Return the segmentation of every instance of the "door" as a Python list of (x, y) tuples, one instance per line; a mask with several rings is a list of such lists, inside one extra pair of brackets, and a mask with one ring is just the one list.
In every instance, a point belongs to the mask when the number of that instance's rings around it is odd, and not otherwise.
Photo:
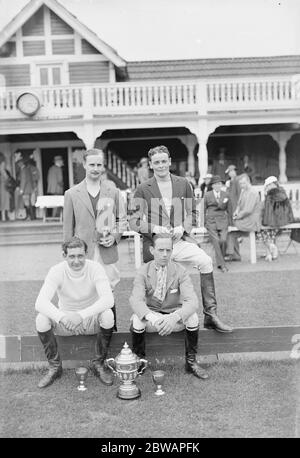
[(62, 156), (63, 162), (64, 164), (62, 168), (63, 172), (64, 190), (65, 192), (70, 187), (69, 183), (68, 164), (68, 148), (66, 147), (64, 148), (42, 148), (41, 151), (42, 170), (43, 180), (43, 191), (44, 195), (47, 194), (47, 181), (48, 171), (50, 167), (54, 164), (54, 156)]

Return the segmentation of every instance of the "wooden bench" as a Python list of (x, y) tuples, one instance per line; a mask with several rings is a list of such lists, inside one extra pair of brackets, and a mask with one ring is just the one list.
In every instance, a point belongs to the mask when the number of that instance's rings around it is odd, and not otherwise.
[[(140, 267), (142, 263), (141, 252), (141, 235), (134, 231), (125, 231), (122, 236), (129, 237), (133, 237), (134, 239), (135, 266), (136, 268)], [(256, 241), (255, 232), (253, 231), (248, 233), (249, 234), (250, 248), (250, 263), (254, 265), (257, 261), (256, 248)], [(191, 234), (194, 235), (206, 235), (208, 230), (204, 227), (199, 227), (197, 228), (193, 228)], [(300, 228), (300, 222), (296, 222), (282, 227), (279, 229), (285, 230), (289, 230), (297, 228)], [(228, 231), (230, 232), (239, 231), (235, 226), (229, 226)], [(271, 229), (267, 225), (266, 227), (262, 226), (262, 229)]]
[[(256, 240), (255, 233), (256, 232), (252, 231), (247, 234), (249, 234), (250, 248), (250, 261), (253, 265), (257, 262), (256, 247)], [(288, 225), (282, 226), (279, 228), (282, 230), (289, 230), (297, 228), (300, 228), (300, 222), (296, 222)], [(200, 234), (206, 234), (207, 232), (206, 228), (204, 227), (201, 227), (197, 228), (193, 228), (192, 233), (193, 234), (195, 235)], [(238, 231), (238, 229), (234, 226), (229, 226), (227, 231), (231, 232)], [(262, 229), (271, 229), (271, 227), (267, 226), (262, 226)]]
[[(40, 208), (43, 210), (43, 222), (45, 222), (49, 220), (59, 220), (59, 222), (62, 222), (63, 213), (64, 201), (64, 196), (62, 195), (47, 195), (43, 196), (38, 196), (36, 202), (35, 207)], [(47, 209), (49, 208), (59, 208), (60, 212), (59, 217), (47, 217)]]

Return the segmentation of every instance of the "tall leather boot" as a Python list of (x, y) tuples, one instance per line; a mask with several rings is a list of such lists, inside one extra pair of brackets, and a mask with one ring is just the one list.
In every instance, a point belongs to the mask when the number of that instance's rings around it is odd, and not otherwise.
[(37, 332), (37, 333), (44, 348), (45, 354), (47, 358), (49, 365), (49, 369), (46, 375), (42, 378), (38, 384), (38, 388), (44, 388), (48, 386), (53, 383), (55, 379), (59, 378), (62, 374), (62, 364), (58, 350), (57, 342), (54, 334), (51, 328), (49, 331), (43, 332)]
[(196, 360), (197, 349), (198, 345), (198, 330), (191, 330), (185, 329), (185, 368), (186, 372), (191, 373), (197, 377), (201, 379), (208, 379), (208, 373), (200, 366)]
[[(146, 344), (145, 339), (146, 333), (145, 329), (143, 332), (135, 332), (132, 326), (131, 325), (130, 329), (132, 340), (132, 351), (140, 358), (145, 358), (145, 350)], [(140, 362), (138, 370), (141, 374), (145, 371), (146, 367), (144, 362)]]
[(204, 318), (204, 327), (210, 329), (214, 329), (220, 332), (232, 332), (233, 330), (231, 327), (223, 323), (217, 316), (217, 304), (215, 290), (213, 273), (211, 272), (209, 273), (200, 273), (201, 290), (203, 306)]
[(114, 327), (107, 329), (100, 327), (100, 330), (97, 335), (96, 348), (96, 353), (95, 357), (91, 362), (91, 369), (95, 376), (99, 378), (102, 383), (108, 386), (113, 384), (113, 375), (107, 367), (106, 368), (105, 362), (110, 344), (111, 339)]

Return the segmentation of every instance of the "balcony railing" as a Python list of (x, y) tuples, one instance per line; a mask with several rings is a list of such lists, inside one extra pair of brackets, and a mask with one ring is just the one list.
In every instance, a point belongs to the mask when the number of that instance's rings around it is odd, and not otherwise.
[(155, 82), (103, 84), (95, 85), (79, 85), (52, 87), (20, 87), (8, 88), (0, 92), (0, 119), (26, 117), (17, 109), (17, 98), (24, 92), (34, 93), (39, 99), (41, 107), (34, 118), (53, 118), (58, 117), (81, 116), (88, 119), (98, 116), (117, 114), (137, 114), (141, 113), (150, 114), (182, 112), (196, 112), (206, 113), (215, 111), (284, 109), (300, 108), (300, 80), (295, 75), (288, 78), (274, 78), (222, 80)]

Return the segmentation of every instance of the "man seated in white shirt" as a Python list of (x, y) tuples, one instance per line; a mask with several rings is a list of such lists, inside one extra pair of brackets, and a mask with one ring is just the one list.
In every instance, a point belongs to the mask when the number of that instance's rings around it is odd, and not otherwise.
[[(53, 383), (55, 379), (62, 375), (62, 364), (55, 335), (65, 336), (78, 335), (90, 335), (97, 334), (96, 354), (91, 363), (91, 369), (104, 385), (113, 385), (113, 377), (105, 365), (106, 358), (112, 335), (114, 324), (114, 317), (112, 309), (114, 303), (114, 299), (107, 275), (100, 264), (86, 258), (87, 246), (85, 242), (77, 237), (74, 237), (62, 245), (64, 261), (52, 267), (46, 277), (35, 304), (35, 309), (39, 312), (36, 318), (36, 327), (38, 335), (43, 345), (49, 365), (49, 369), (46, 375), (40, 380), (38, 387), (43, 388)], [(51, 302), (56, 292), (59, 300), (57, 307)]]

